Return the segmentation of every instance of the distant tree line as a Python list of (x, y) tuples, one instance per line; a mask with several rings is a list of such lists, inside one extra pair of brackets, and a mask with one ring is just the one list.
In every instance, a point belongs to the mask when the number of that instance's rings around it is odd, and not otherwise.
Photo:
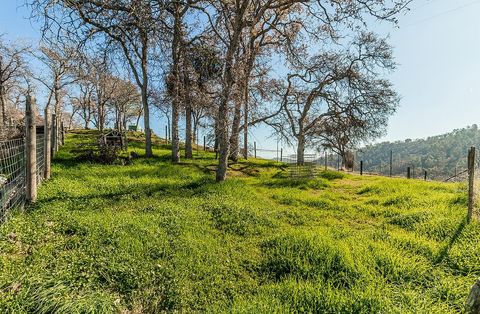
[(467, 151), (472, 146), (480, 147), (480, 131), (477, 125), (455, 130), (449, 133), (422, 139), (400, 141), (392, 142), (385, 142), (373, 145), (366, 146), (357, 152), (357, 162), (363, 160), (366, 169), (370, 171), (381, 172), (385, 174), (389, 172), (390, 151), (393, 153), (393, 174), (404, 176), (408, 167), (415, 170), (417, 176), (420, 176), (425, 169), (429, 178), (440, 179), (445, 179), (454, 175), (466, 169), (467, 165)]

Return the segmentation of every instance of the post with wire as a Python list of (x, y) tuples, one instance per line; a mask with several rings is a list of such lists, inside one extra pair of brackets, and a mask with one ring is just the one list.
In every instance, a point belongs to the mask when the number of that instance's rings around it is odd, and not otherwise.
[(50, 177), (51, 173), (51, 117), (50, 112), (48, 108), (49, 107), (46, 107), (44, 113), (44, 177), (47, 181)]
[(36, 202), (37, 196), (37, 160), (36, 156), (37, 152), (36, 145), (36, 135), (35, 112), (35, 106), (30, 95), (27, 95), (26, 100), (26, 109), (25, 113), (26, 129), (26, 166), (26, 198), (27, 202), (32, 203)]

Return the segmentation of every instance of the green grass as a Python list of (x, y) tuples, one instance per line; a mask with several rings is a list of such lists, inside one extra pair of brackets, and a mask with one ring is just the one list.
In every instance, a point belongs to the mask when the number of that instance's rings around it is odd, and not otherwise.
[[(212, 154), (200, 152), (194, 160), (175, 165), (170, 164), (168, 147), (155, 143), (155, 159), (137, 159), (130, 165), (99, 165), (77, 160), (71, 152), (89, 133), (80, 132), (68, 136), (66, 144), (55, 158), (52, 179), (40, 187), (38, 203), (23, 212), (14, 212), (8, 222), (0, 227), (0, 313), (148, 313), (171, 312), (287, 313), (461, 313), (470, 287), (480, 274), (480, 223), (465, 223), (466, 206), (465, 187), (458, 184), (430, 183), (412, 180), (365, 177), (328, 172), (313, 180), (290, 180), (283, 165), (263, 160), (237, 163), (231, 166), (229, 181), (219, 184), (214, 183), (215, 161)], [(129, 149), (142, 153), (141, 140), (135, 139)]]

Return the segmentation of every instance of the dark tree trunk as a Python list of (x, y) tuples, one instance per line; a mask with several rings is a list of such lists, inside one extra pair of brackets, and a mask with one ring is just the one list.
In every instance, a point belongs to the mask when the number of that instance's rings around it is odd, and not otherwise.
[(0, 103), (1, 107), (2, 121), (4, 127), (5, 125), (6, 127), (8, 118), (7, 120), (6, 108), (5, 93), (5, 89), (3, 85), (0, 85)]
[(186, 117), (186, 133), (185, 152), (185, 157), (189, 159), (193, 159), (192, 138), (192, 110), (191, 103), (189, 102), (187, 103), (186, 104), (186, 113), (185, 111)]
[(248, 124), (249, 120), (249, 105), (248, 88), (247, 88), (245, 93), (244, 106), (244, 120), (243, 139), (243, 146), (244, 148), (243, 155), (245, 159), (248, 159), (248, 132), (249, 128)]
[(298, 137), (297, 135), (297, 164), (300, 165), (304, 165), (305, 161), (304, 159), (305, 143), (305, 138), (303, 135), (299, 135)]
[(142, 50), (142, 70), (143, 82), (141, 90), (141, 94), (144, 117), (145, 137), (145, 157), (153, 157), (152, 144), (151, 138), (150, 119), (148, 100), (148, 85), (147, 62), (147, 49), (145, 41)]
[(230, 137), (230, 153), (229, 157), (232, 161), (236, 162), (238, 161), (239, 149), (239, 138), (240, 130), (241, 112), (241, 108), (242, 102), (238, 101), (235, 105), (234, 117), (233, 119), (231, 136)]
[(173, 64), (172, 69), (174, 81), (174, 92), (172, 102), (172, 162), (177, 163), (180, 161), (179, 146), (179, 132), (178, 128), (179, 120), (179, 99), (180, 95), (179, 58), (179, 51), (181, 32), (181, 23), (180, 8), (178, 3), (175, 4), (174, 23), (173, 37), (172, 48), (172, 58)]
[(231, 41), (226, 54), (225, 61), (224, 73), (223, 77), (221, 99), (218, 112), (218, 142), (219, 146), (218, 150), (219, 156), (219, 162), (216, 173), (216, 182), (224, 181), (226, 177), (228, 165), (228, 159), (230, 146), (229, 137), (229, 129), (228, 125), (229, 119), (229, 110), (228, 105), (233, 84), (234, 84), (234, 76), (233, 72), (234, 66), (234, 57), (237, 51), (240, 41), (240, 37), (244, 24), (244, 15), (247, 7), (248, 1), (243, 1), (235, 17), (235, 27)]

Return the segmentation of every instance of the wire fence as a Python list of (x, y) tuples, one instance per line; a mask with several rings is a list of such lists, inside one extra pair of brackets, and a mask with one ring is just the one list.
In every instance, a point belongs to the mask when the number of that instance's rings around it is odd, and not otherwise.
[(260, 147), (255, 141), (248, 151), (248, 155), (251, 157), (268, 159), (288, 164), (291, 177), (311, 176), (323, 169), (336, 170), (366, 175), (372, 175), (437, 181), (450, 182), (465, 182), (468, 176), (467, 163), (467, 158), (460, 158), (451, 171), (445, 171), (446, 165), (440, 164), (436, 167), (428, 164), (428, 158), (408, 158), (408, 156), (397, 155), (394, 151), (388, 152), (383, 157), (384, 160), (371, 160), (366, 156), (362, 156), (362, 151), (354, 152), (350, 163), (344, 161), (340, 154), (330, 152), (326, 152), (311, 154), (305, 154), (304, 164), (299, 165), (296, 155), (285, 155), (283, 147), (279, 146), (275, 149), (271, 149)]
[(45, 137), (44, 139), (44, 134), (37, 134), (36, 141), (36, 147), (37, 173), (37, 185), (40, 185), (45, 178), (44, 175), (45, 171), (45, 152), (44, 147), (45, 147), (44, 143)]
[(0, 215), (0, 222), (2, 222), (6, 219), (9, 212), (12, 208), (22, 207), (25, 202), (26, 177), (25, 142), (23, 138), (17, 138), (0, 142), (0, 202), (1, 206)]
[[(13, 209), (23, 208), (27, 201), (27, 184), (28, 179), (27, 170), (27, 153), (28, 155), (25, 131), (12, 133), (9, 139), (7, 133), (12, 128), (7, 128), (7, 132), (5, 129), (0, 129), (0, 134), (5, 135), (0, 140), (0, 224), (6, 220)], [(38, 187), (45, 179), (46, 155), (53, 152), (45, 150), (45, 142), (44, 127), (40, 125), (37, 129), (35, 140), (36, 151), (33, 153), (36, 157), (36, 168), (28, 173), (35, 175), (35, 181)]]

